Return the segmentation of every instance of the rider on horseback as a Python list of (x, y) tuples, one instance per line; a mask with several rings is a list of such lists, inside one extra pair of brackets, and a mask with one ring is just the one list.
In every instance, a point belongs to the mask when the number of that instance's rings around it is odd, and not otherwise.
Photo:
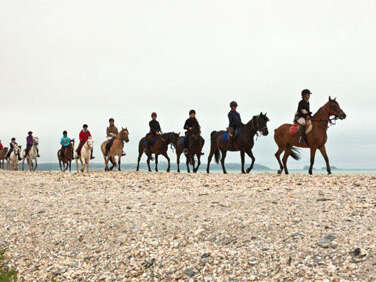
[[(107, 141), (105, 155), (107, 155), (108, 154), (111, 147), (114, 141), (114, 140), (118, 133), (118, 129), (117, 128), (114, 124), (114, 120), (115, 119), (111, 118), (109, 120), (109, 125), (106, 130), (106, 134), (108, 142)], [(125, 156), (125, 153), (122, 153), (122, 156)]]
[[(61, 159), (64, 160), (65, 153), (65, 149), (70, 145), (71, 141), (71, 139), (67, 136), (67, 132), (65, 129), (63, 132), (63, 137), (61, 139), (60, 143), (62, 147), (61, 148)], [(72, 158), (73, 160), (73, 155)]]
[[(28, 135), (26, 138), (26, 142), (25, 157), (27, 157), (29, 152), (32, 147), (34, 143), (34, 139), (32, 135), (33, 133), (34, 132), (30, 131), (29, 130)], [(39, 153), (39, 149), (37, 147), (36, 149), (37, 153), (37, 157), (40, 157)]]
[(147, 140), (147, 149), (150, 153), (151, 151), (151, 150), (153, 139), (161, 135), (161, 128), (159, 122), (155, 119), (157, 119), (157, 115), (154, 111), (151, 115), (152, 119), (149, 123), (150, 131), (146, 136)]
[[(88, 125), (86, 124), (84, 124), (82, 129), (79, 134), (79, 138), (80, 142), (76, 150), (76, 151), (79, 157), (81, 153), (81, 150), (83, 146), (87, 141), (90, 136), (91, 138), (91, 134), (89, 130), (88, 129)], [(96, 157), (93, 157), (93, 150), (91, 150), (91, 155), (90, 159), (94, 159)]]
[(244, 125), (241, 120), (240, 114), (237, 111), (237, 106), (238, 106), (237, 102), (233, 101), (230, 104), (231, 111), (230, 111), (228, 115), (229, 121), (229, 125), (228, 129), (230, 138), (230, 140), (234, 141), (236, 139), (237, 131), (238, 130), (242, 127), (244, 126)]
[(185, 132), (184, 153), (186, 154), (188, 153), (189, 141), (189, 137), (191, 136), (193, 128), (200, 128), (200, 126), (195, 116), (196, 113), (195, 110), (190, 110), (189, 114), (189, 118), (185, 121), (184, 128), (187, 131)]
[(311, 124), (311, 118), (312, 112), (310, 112), (310, 106), (309, 102), (310, 96), (312, 93), (307, 89), (303, 89), (301, 93), (302, 99), (299, 103), (297, 113), (296, 111), (294, 122), (298, 123), (300, 125), (299, 128), (299, 144), (301, 144), (303, 140), (304, 139), (308, 145), (307, 138), (307, 137), (305, 133), (306, 132), (306, 128), (310, 126)]
[[(16, 138), (13, 137), (11, 140), (10, 146), (10, 150), (8, 152), (6, 156), (6, 159), (10, 159), (9, 158), (14, 149), (14, 146), (17, 145), (18, 145), (16, 141)], [(18, 152), (18, 160), (20, 161), (22, 160), (20, 154), (20, 152)]]

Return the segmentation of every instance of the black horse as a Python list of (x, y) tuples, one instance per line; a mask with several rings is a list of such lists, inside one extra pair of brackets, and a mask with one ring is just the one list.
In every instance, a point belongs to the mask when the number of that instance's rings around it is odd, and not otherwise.
[[(186, 159), (187, 172), (190, 173), (190, 169), (189, 165), (191, 164), (193, 167), (193, 172), (196, 173), (200, 167), (201, 161), (202, 149), (204, 145), (205, 141), (202, 137), (200, 128), (194, 127), (189, 135), (185, 137), (180, 137), (176, 148), (177, 162), (177, 171), (180, 172), (180, 157), (184, 150), (184, 142), (188, 142), (188, 146), (187, 150)], [(197, 166), (195, 166), (195, 155), (197, 158)]]
[(224, 165), (227, 151), (240, 151), (241, 161), (241, 172), (245, 174), (244, 166), (245, 156), (245, 152), (252, 160), (251, 166), (245, 171), (248, 173), (252, 170), (255, 161), (255, 157), (253, 156), (252, 149), (254, 145), (254, 137), (259, 131), (264, 136), (268, 135), (267, 123), (269, 119), (266, 114), (260, 113), (259, 115), (255, 116), (246, 124), (242, 127), (238, 133), (235, 133), (236, 137), (229, 137), (228, 132), (224, 131), (213, 131), (211, 134), (211, 146), (210, 153), (208, 157), (207, 172), (208, 174), (210, 171), (210, 163), (214, 154), (216, 163), (218, 163), (221, 156), (221, 163), (223, 171), (226, 175), (227, 172)]
[(145, 151), (147, 138), (145, 137), (140, 140), (139, 145), (139, 154), (138, 158), (137, 169), (135, 170), (139, 171), (139, 165), (143, 152), (147, 155), (148, 159), (147, 160), (148, 170), (151, 171), (150, 162), (151, 161), (153, 152), (155, 155), (155, 170), (158, 171), (158, 157), (160, 154), (164, 156), (167, 160), (168, 161), (168, 165), (167, 172), (171, 171), (170, 170), (170, 159), (167, 153), (169, 143), (170, 144), (176, 148), (178, 137), (179, 139), (179, 133), (170, 132), (169, 133), (161, 134), (160, 136), (156, 137), (156, 139), (154, 143), (151, 147), (151, 152), (147, 151)]

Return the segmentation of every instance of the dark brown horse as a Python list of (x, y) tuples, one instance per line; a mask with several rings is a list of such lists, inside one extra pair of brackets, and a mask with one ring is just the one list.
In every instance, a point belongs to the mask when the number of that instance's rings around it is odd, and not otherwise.
[[(204, 145), (205, 141), (202, 137), (200, 128), (193, 128), (191, 134), (188, 135), (188, 137), (180, 137), (177, 143), (176, 151), (177, 159), (177, 171), (180, 172), (180, 157), (184, 150), (184, 142), (188, 142), (188, 146), (187, 150), (186, 159), (187, 172), (190, 173), (190, 163), (193, 167), (193, 172), (196, 173), (200, 167), (201, 161), (202, 149)], [(195, 168), (195, 155), (197, 158), (197, 165)]]
[[(328, 157), (326, 151), (325, 145), (327, 141), (327, 131), (329, 123), (331, 123), (331, 117), (334, 116), (334, 119), (345, 119), (346, 115), (340, 107), (336, 99), (331, 99), (329, 96), (329, 101), (314, 114), (311, 120), (312, 122), (312, 130), (307, 135), (308, 145), (305, 141), (299, 144), (298, 139), (298, 134), (290, 134), (289, 130), (292, 124), (284, 124), (275, 130), (274, 138), (276, 143), (278, 146), (278, 150), (275, 154), (280, 168), (277, 173), (281, 174), (283, 170), (288, 174), (287, 163), (288, 156), (292, 156), (295, 160), (299, 160), (299, 154), (295, 147), (310, 148), (310, 163), (309, 174), (313, 174), (312, 173), (316, 150), (319, 149), (326, 163), (327, 170), (328, 174), (331, 174), (331, 170)], [(282, 161), (280, 159), (281, 152), (285, 152)]]
[(59, 163), (59, 166), (61, 171), (66, 171), (69, 167), (69, 171), (71, 171), (71, 165), (73, 157), (74, 144), (74, 140), (73, 138), (70, 142), (70, 144), (65, 148), (64, 152), (64, 156), (61, 156), (61, 149), (58, 150), (57, 155)]
[(208, 174), (210, 170), (210, 163), (214, 154), (216, 163), (218, 163), (221, 156), (221, 163), (223, 171), (226, 175), (227, 172), (225, 168), (225, 160), (227, 151), (240, 151), (241, 159), (241, 172), (245, 173), (244, 167), (245, 157), (245, 152), (252, 160), (250, 167), (245, 171), (248, 173), (252, 170), (255, 161), (255, 157), (253, 156), (252, 149), (254, 145), (254, 137), (259, 131), (263, 136), (267, 136), (268, 134), (267, 122), (269, 121), (268, 117), (264, 114), (260, 113), (260, 115), (255, 116), (246, 124), (240, 129), (240, 132), (234, 141), (228, 140), (228, 133), (225, 131), (213, 131), (211, 134), (211, 148), (208, 158), (207, 171)]
[(158, 155), (162, 155), (168, 160), (168, 165), (167, 172), (171, 171), (170, 170), (170, 159), (167, 153), (168, 145), (172, 144), (171, 145), (176, 148), (177, 142), (179, 137), (179, 133), (169, 132), (161, 135), (157, 137), (154, 143), (151, 147), (151, 152), (147, 150), (146, 142), (147, 138), (145, 137), (140, 140), (139, 145), (139, 153), (137, 167), (136, 171), (139, 171), (139, 165), (143, 152), (148, 156), (147, 160), (148, 170), (151, 171), (150, 162), (152, 158), (152, 154), (155, 154), (155, 170), (158, 171)]

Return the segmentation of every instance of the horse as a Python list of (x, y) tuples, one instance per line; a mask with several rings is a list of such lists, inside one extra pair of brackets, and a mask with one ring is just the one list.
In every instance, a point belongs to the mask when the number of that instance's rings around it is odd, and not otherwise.
[(14, 144), (13, 150), (10, 155), (7, 161), (7, 169), (10, 170), (18, 170), (18, 154), (20, 153), (21, 149), (21, 145)]
[[(227, 151), (240, 151), (241, 161), (241, 173), (250, 172), (253, 168), (255, 162), (255, 158), (252, 152), (252, 149), (254, 145), (254, 136), (260, 132), (263, 136), (267, 136), (268, 134), (267, 122), (270, 121), (266, 114), (260, 113), (259, 115), (255, 116), (246, 124), (242, 127), (236, 132), (233, 134), (238, 135), (234, 141), (231, 141), (230, 137), (228, 132), (224, 131), (213, 131), (211, 134), (211, 147), (210, 152), (208, 157), (207, 172), (208, 174), (210, 171), (210, 163), (214, 154), (216, 163), (218, 163), (221, 156), (221, 164), (224, 175), (227, 173), (225, 166), (225, 160)], [(245, 172), (244, 167), (245, 157), (245, 153), (253, 160), (249, 168)]]
[[(127, 144), (129, 141), (129, 132), (127, 128), (122, 128), (122, 130), (118, 133), (113, 142), (107, 155), (106, 154), (106, 146), (109, 141), (108, 140), (103, 142), (101, 146), (101, 150), (104, 158), (105, 164), (105, 171), (114, 170), (112, 169), (116, 166), (116, 162), (115, 158), (117, 155), (118, 159), (118, 164), (117, 164), (119, 172), (121, 169), (121, 159), (123, 152), (124, 144), (124, 140)], [(112, 165), (109, 169), (108, 165), (108, 162), (111, 161)]]
[(71, 166), (73, 157), (74, 149), (74, 145), (75, 141), (76, 140), (72, 139), (69, 144), (65, 149), (64, 152), (64, 156), (61, 156), (61, 149), (58, 150), (57, 155), (59, 163), (60, 170), (64, 172), (69, 168), (70, 173), (71, 171)]
[(1, 151), (0, 149), (0, 169), (4, 169), (5, 167), (5, 158), (8, 152), (8, 147), (4, 147)]
[[(184, 150), (184, 142), (188, 142), (188, 146), (187, 150), (186, 159), (187, 172), (190, 173), (190, 163), (193, 167), (193, 172), (196, 173), (200, 167), (201, 161), (200, 161), (202, 153), (202, 149), (204, 145), (205, 141), (202, 137), (200, 129), (195, 127), (192, 130), (191, 134), (187, 137), (179, 137), (176, 148), (177, 162), (177, 172), (180, 172), (180, 157)], [(195, 168), (195, 161), (194, 156), (197, 155), (197, 165)]]
[[(274, 139), (279, 148), (276, 153), (274, 153), (280, 167), (277, 174), (281, 174), (283, 170), (288, 174), (287, 163), (288, 156), (290, 156), (297, 160), (300, 158), (299, 153), (296, 147), (305, 148), (310, 148), (310, 162), (309, 173), (311, 176), (315, 157), (316, 150), (319, 149), (326, 163), (327, 173), (331, 175), (331, 171), (325, 145), (327, 141), (327, 131), (329, 124), (333, 123), (331, 117), (334, 116), (334, 120), (338, 119), (342, 120), (346, 118), (346, 115), (336, 100), (329, 97), (329, 101), (316, 112), (311, 118), (312, 124), (312, 130), (307, 135), (308, 145), (305, 141), (299, 144), (298, 139), (298, 134), (291, 134), (289, 131), (293, 124), (284, 124), (275, 130)], [(282, 161), (280, 159), (281, 152), (285, 152)]]
[(76, 167), (77, 173), (79, 172), (78, 159), (80, 160), (81, 164), (81, 172), (84, 172), (86, 167), (87, 172), (89, 172), (89, 166), (91, 154), (91, 152), (93, 149), (93, 142), (92, 137), (89, 137), (88, 139), (82, 147), (81, 150), (80, 156), (79, 157), (77, 152), (75, 152)]
[(34, 171), (36, 170), (38, 165), (37, 162), (38, 153), (37, 149), (39, 144), (39, 140), (38, 137), (34, 137), (32, 146), (29, 151), (27, 157), (26, 154), (26, 149), (23, 150), (22, 155), (22, 170), (24, 170), (24, 164), (26, 158), (27, 162), (30, 171)]
[(179, 135), (178, 133), (170, 132), (161, 135), (157, 137), (154, 143), (151, 147), (151, 151), (146, 151), (146, 146), (147, 138), (145, 137), (140, 140), (139, 145), (139, 153), (137, 166), (136, 171), (139, 171), (139, 163), (144, 152), (148, 156), (147, 160), (148, 170), (151, 171), (150, 162), (153, 152), (155, 155), (155, 171), (158, 171), (158, 156), (161, 154), (167, 159), (168, 163), (167, 172), (171, 171), (170, 170), (170, 159), (167, 153), (169, 143), (170, 145), (176, 148)]

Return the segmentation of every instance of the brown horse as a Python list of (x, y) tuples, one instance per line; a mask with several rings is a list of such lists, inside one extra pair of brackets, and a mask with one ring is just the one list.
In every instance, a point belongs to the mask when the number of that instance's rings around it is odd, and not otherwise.
[(70, 142), (70, 144), (65, 148), (64, 152), (64, 156), (61, 156), (61, 149), (58, 150), (57, 155), (59, 163), (60, 170), (64, 172), (69, 168), (69, 171), (71, 171), (71, 165), (73, 157), (74, 145), (74, 140), (73, 138)]
[(219, 163), (219, 159), (222, 153), (221, 163), (223, 171), (226, 175), (227, 172), (225, 168), (225, 160), (227, 151), (240, 151), (241, 159), (241, 172), (245, 173), (244, 167), (245, 157), (245, 152), (252, 160), (250, 167), (245, 171), (248, 173), (252, 170), (255, 161), (255, 157), (253, 156), (252, 149), (254, 145), (254, 137), (259, 131), (264, 136), (268, 135), (267, 123), (269, 120), (266, 114), (259, 113), (261, 114), (255, 116), (246, 124), (241, 128), (238, 135), (234, 141), (228, 140), (228, 132), (224, 131), (213, 131), (211, 134), (211, 147), (210, 152), (208, 157), (207, 172), (208, 174), (210, 171), (210, 163), (214, 154), (216, 163)]
[[(299, 159), (299, 154), (295, 147), (310, 148), (310, 163), (309, 174), (313, 174), (312, 173), (316, 150), (319, 149), (326, 163), (327, 170), (328, 174), (331, 174), (331, 170), (328, 157), (326, 151), (325, 145), (327, 141), (327, 131), (329, 123), (331, 123), (331, 117), (334, 116), (334, 119), (345, 119), (346, 115), (340, 107), (336, 99), (331, 99), (329, 96), (329, 101), (314, 114), (311, 120), (312, 122), (312, 130), (307, 135), (308, 145), (305, 141), (299, 144), (298, 139), (298, 134), (290, 134), (289, 131), (292, 124), (284, 124), (275, 130), (274, 138), (276, 143), (278, 146), (278, 150), (275, 154), (280, 167), (277, 174), (281, 174), (283, 170), (288, 174), (287, 164), (287, 160), (290, 155), (297, 160)], [(282, 161), (280, 159), (281, 152), (285, 152)]]
[[(108, 140), (103, 142), (101, 146), (101, 150), (104, 158), (105, 164), (105, 171), (113, 170), (113, 169), (117, 164), (119, 172), (121, 169), (121, 158), (123, 154), (124, 142), (124, 140), (127, 144), (129, 141), (129, 132), (127, 128), (122, 128), (122, 130), (118, 133), (113, 142), (108, 152), (108, 154), (106, 154), (106, 146), (108, 142)], [(108, 162), (111, 161), (112, 165), (109, 169), (108, 165)], [(118, 162), (116, 165), (116, 158), (115, 160), (116, 155), (118, 158)]]
[(139, 145), (139, 153), (137, 167), (136, 171), (139, 171), (139, 165), (143, 152), (148, 156), (147, 160), (148, 170), (151, 171), (150, 162), (152, 158), (152, 154), (155, 154), (155, 171), (158, 171), (158, 157), (161, 153), (168, 161), (168, 165), (167, 172), (171, 171), (170, 170), (170, 159), (167, 153), (169, 143), (176, 148), (179, 135), (178, 133), (170, 132), (161, 135), (157, 137), (154, 143), (151, 147), (151, 152), (146, 150), (146, 144), (147, 138), (145, 137), (140, 140)]
[[(204, 145), (205, 141), (202, 137), (200, 128), (193, 128), (191, 134), (187, 137), (179, 137), (177, 144), (176, 150), (177, 160), (177, 171), (180, 172), (180, 157), (184, 150), (184, 142), (187, 142), (188, 137), (188, 151), (186, 155), (186, 160), (187, 172), (190, 173), (190, 163), (193, 167), (193, 172), (196, 173), (200, 167), (201, 161), (202, 149)], [(197, 158), (197, 165), (195, 168), (195, 155)]]
[(4, 147), (1, 151), (0, 149), (0, 169), (5, 169), (5, 158), (7, 154), (8, 150), (8, 147)]

